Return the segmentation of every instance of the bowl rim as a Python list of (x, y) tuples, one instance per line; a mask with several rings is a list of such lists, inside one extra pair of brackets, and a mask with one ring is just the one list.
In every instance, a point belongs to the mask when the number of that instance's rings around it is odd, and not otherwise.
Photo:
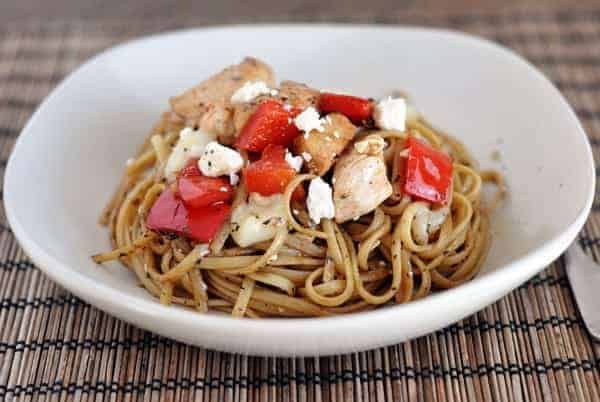
[[(422, 309), (450, 303), (462, 294), (469, 294), (490, 284), (508, 281), (525, 267), (531, 267), (527, 273), (528, 277), (532, 276), (561, 254), (576, 237), (590, 213), (594, 197), (596, 180), (593, 155), (587, 134), (572, 108), (551, 81), (529, 62), (509, 49), (486, 39), (461, 32), (446, 29), (417, 27), (408, 25), (390, 26), (381, 26), (369, 24), (340, 24), (321, 23), (317, 24), (247, 24), (225, 25), (178, 30), (138, 37), (108, 48), (90, 58), (65, 77), (40, 104), (25, 125), (17, 139), (8, 161), (4, 181), (5, 206), (7, 218), (15, 236), (26, 253), (39, 268), (52, 279), (82, 299), (126, 321), (132, 322), (131, 318), (120, 312), (141, 313), (147, 317), (178, 317), (174, 321), (188, 321), (192, 327), (220, 326), (224, 331), (244, 331), (248, 333), (299, 334), (298, 329), (315, 334), (327, 327), (342, 329), (365, 327), (391, 318), (401, 310), (417, 313)], [(57, 98), (65, 87), (82, 71), (91, 68), (111, 53), (158, 40), (171, 39), (177, 36), (234, 29), (251, 30), (274, 30), (290, 28), (296, 29), (371, 30), (388, 31), (396, 34), (404, 32), (439, 35), (449, 39), (469, 42), (472, 46), (491, 48), (518, 63), (527, 66), (536, 77), (546, 82), (559, 97), (570, 118), (574, 120), (577, 130), (572, 134), (584, 137), (585, 151), (591, 178), (586, 201), (574, 220), (563, 231), (547, 241), (541, 246), (485, 275), (477, 276), (467, 283), (407, 304), (388, 306), (384, 308), (350, 314), (315, 318), (273, 318), (257, 320), (240, 320), (225, 316), (209, 314), (199, 314), (189, 309), (164, 306), (154, 299), (147, 299), (121, 291), (103, 282), (99, 283), (71, 268), (34, 241), (17, 217), (18, 202), (13, 198), (11, 188), (19, 183), (15, 163), (22, 151), (24, 139), (35, 134), (30, 128), (43, 112), (44, 106)]]

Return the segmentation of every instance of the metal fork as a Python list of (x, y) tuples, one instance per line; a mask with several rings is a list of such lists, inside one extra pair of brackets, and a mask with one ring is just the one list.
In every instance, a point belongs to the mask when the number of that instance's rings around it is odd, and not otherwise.
[(579, 244), (575, 240), (567, 250), (565, 254), (565, 261), (566, 271), (580, 312), (584, 322), (589, 332), (596, 340), (600, 340), (600, 266), (584, 253)]

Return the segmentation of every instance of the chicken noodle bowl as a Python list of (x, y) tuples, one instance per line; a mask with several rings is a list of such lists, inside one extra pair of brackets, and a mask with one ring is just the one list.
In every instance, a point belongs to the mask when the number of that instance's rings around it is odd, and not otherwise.
[[(500, 173), (481, 170), (461, 142), (434, 128), (402, 97), (373, 100), (321, 91), (287, 80), (276, 87), (270, 67), (255, 59), (248, 58), (171, 100), (171, 111), (165, 112), (135, 157), (128, 161), (124, 176), (101, 217), (101, 223), (109, 227), (114, 250), (93, 256), (96, 263), (118, 260), (133, 271), (144, 288), (165, 304), (181, 304), (202, 311), (223, 311), (240, 318), (325, 316), (366, 310), (390, 303), (405, 303), (466, 282), (479, 273), (490, 243), (489, 215), (506, 192)], [(482, 190), (486, 182), (496, 187), (494, 199), (483, 197)]]

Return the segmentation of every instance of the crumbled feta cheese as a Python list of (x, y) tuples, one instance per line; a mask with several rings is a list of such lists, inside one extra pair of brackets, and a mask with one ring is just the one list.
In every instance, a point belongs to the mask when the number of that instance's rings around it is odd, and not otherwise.
[(306, 162), (310, 162), (312, 159), (312, 155), (310, 153), (306, 152), (302, 152), (301, 156)]
[(315, 178), (310, 181), (307, 200), (307, 206), (310, 218), (314, 223), (318, 224), (322, 218), (333, 218), (335, 215), (335, 208), (333, 203), (331, 187), (319, 177)]
[(404, 131), (406, 126), (407, 107), (406, 102), (403, 98), (393, 98), (389, 97), (382, 100), (375, 106), (373, 116), (378, 127), (383, 129)]
[(272, 90), (268, 87), (266, 83), (262, 81), (246, 81), (244, 85), (234, 92), (234, 93), (231, 97), (231, 103), (245, 103), (253, 101), (257, 97), (262, 95), (271, 94)]
[(231, 173), (230, 175), (229, 173), (229, 179), (230, 183), (232, 186), (236, 186), (239, 182), (239, 175), (235, 173)]
[(325, 130), (323, 126), (326, 122), (325, 120), (320, 118), (319, 114), (314, 107), (310, 106), (294, 118), (294, 122), (297, 128), (302, 131), (308, 133), (314, 130), (321, 132)]
[(283, 109), (286, 111), (291, 111), (292, 109), (292, 108), (291, 104), (286, 103), (283, 105)]
[(205, 176), (214, 177), (236, 173), (242, 168), (244, 162), (242, 156), (237, 151), (222, 145), (215, 141), (213, 141), (206, 145), (198, 164), (200, 170)]
[(247, 202), (240, 203), (232, 213), (231, 219), (232, 225), (232, 230), (231, 235), (234, 241), (241, 247), (247, 247), (260, 242), (269, 240), (273, 238), (277, 231), (278, 224), (286, 219), (286, 207), (280, 194), (264, 197), (257, 193), (251, 193)]
[(182, 169), (191, 158), (201, 158), (205, 146), (210, 142), (216, 140), (216, 135), (211, 133), (207, 133), (200, 130), (194, 130), (188, 127), (181, 130), (178, 141), (172, 151), (165, 165), (165, 176), (170, 181), (174, 180), (178, 171)]
[(288, 164), (295, 170), (298, 172), (301, 170), (303, 164), (303, 160), (301, 156), (294, 156), (288, 151), (290, 150), (286, 150), (285, 155), (285, 159)]

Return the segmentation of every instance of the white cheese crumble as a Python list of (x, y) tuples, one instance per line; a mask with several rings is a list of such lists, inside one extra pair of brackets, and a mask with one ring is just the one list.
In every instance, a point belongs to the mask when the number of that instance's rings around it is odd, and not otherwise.
[(303, 164), (303, 160), (301, 156), (294, 156), (288, 151), (290, 150), (286, 150), (285, 154), (285, 158), (286, 162), (296, 171), (299, 172), (301, 169)]
[(244, 85), (234, 92), (234, 93), (231, 97), (231, 103), (246, 103), (252, 101), (259, 96), (269, 94), (277, 94), (277, 91), (270, 89), (265, 82), (261, 81), (246, 81)]
[(286, 219), (286, 207), (282, 199), (282, 195), (278, 194), (266, 197), (256, 193), (251, 193), (247, 202), (240, 203), (232, 213), (231, 222), (232, 229), (231, 234), (234, 241), (241, 247), (247, 247), (254, 244), (274, 238), (276, 234), (278, 225)]
[(232, 186), (236, 186), (239, 182), (239, 175), (235, 173), (231, 173), (230, 175), (229, 173), (229, 179), (230, 183)]
[(335, 209), (332, 197), (332, 189), (328, 184), (319, 177), (315, 178), (310, 181), (307, 200), (307, 206), (310, 218), (314, 223), (318, 224), (322, 218), (333, 218), (335, 215)]
[(301, 156), (306, 162), (310, 162), (312, 159), (312, 155), (310, 153), (306, 152), (302, 152)]
[(299, 130), (309, 133), (313, 130), (321, 132), (325, 131), (323, 126), (326, 122), (325, 119), (321, 119), (318, 112), (314, 107), (310, 106), (294, 118), (294, 123)]
[(215, 141), (213, 141), (206, 145), (198, 164), (200, 170), (205, 176), (214, 177), (236, 173), (242, 168), (244, 162), (242, 156), (237, 151), (222, 145)]
[(406, 123), (407, 107), (405, 99), (401, 98), (393, 98), (389, 97), (378, 102), (374, 109), (373, 116), (378, 127), (383, 129), (404, 131), (406, 127)]
[(216, 139), (216, 135), (211, 133), (207, 133), (200, 130), (194, 130), (188, 127), (181, 130), (178, 141), (172, 151), (165, 165), (165, 176), (170, 182), (176, 178), (176, 174), (185, 166), (190, 158), (201, 158), (205, 146)]

